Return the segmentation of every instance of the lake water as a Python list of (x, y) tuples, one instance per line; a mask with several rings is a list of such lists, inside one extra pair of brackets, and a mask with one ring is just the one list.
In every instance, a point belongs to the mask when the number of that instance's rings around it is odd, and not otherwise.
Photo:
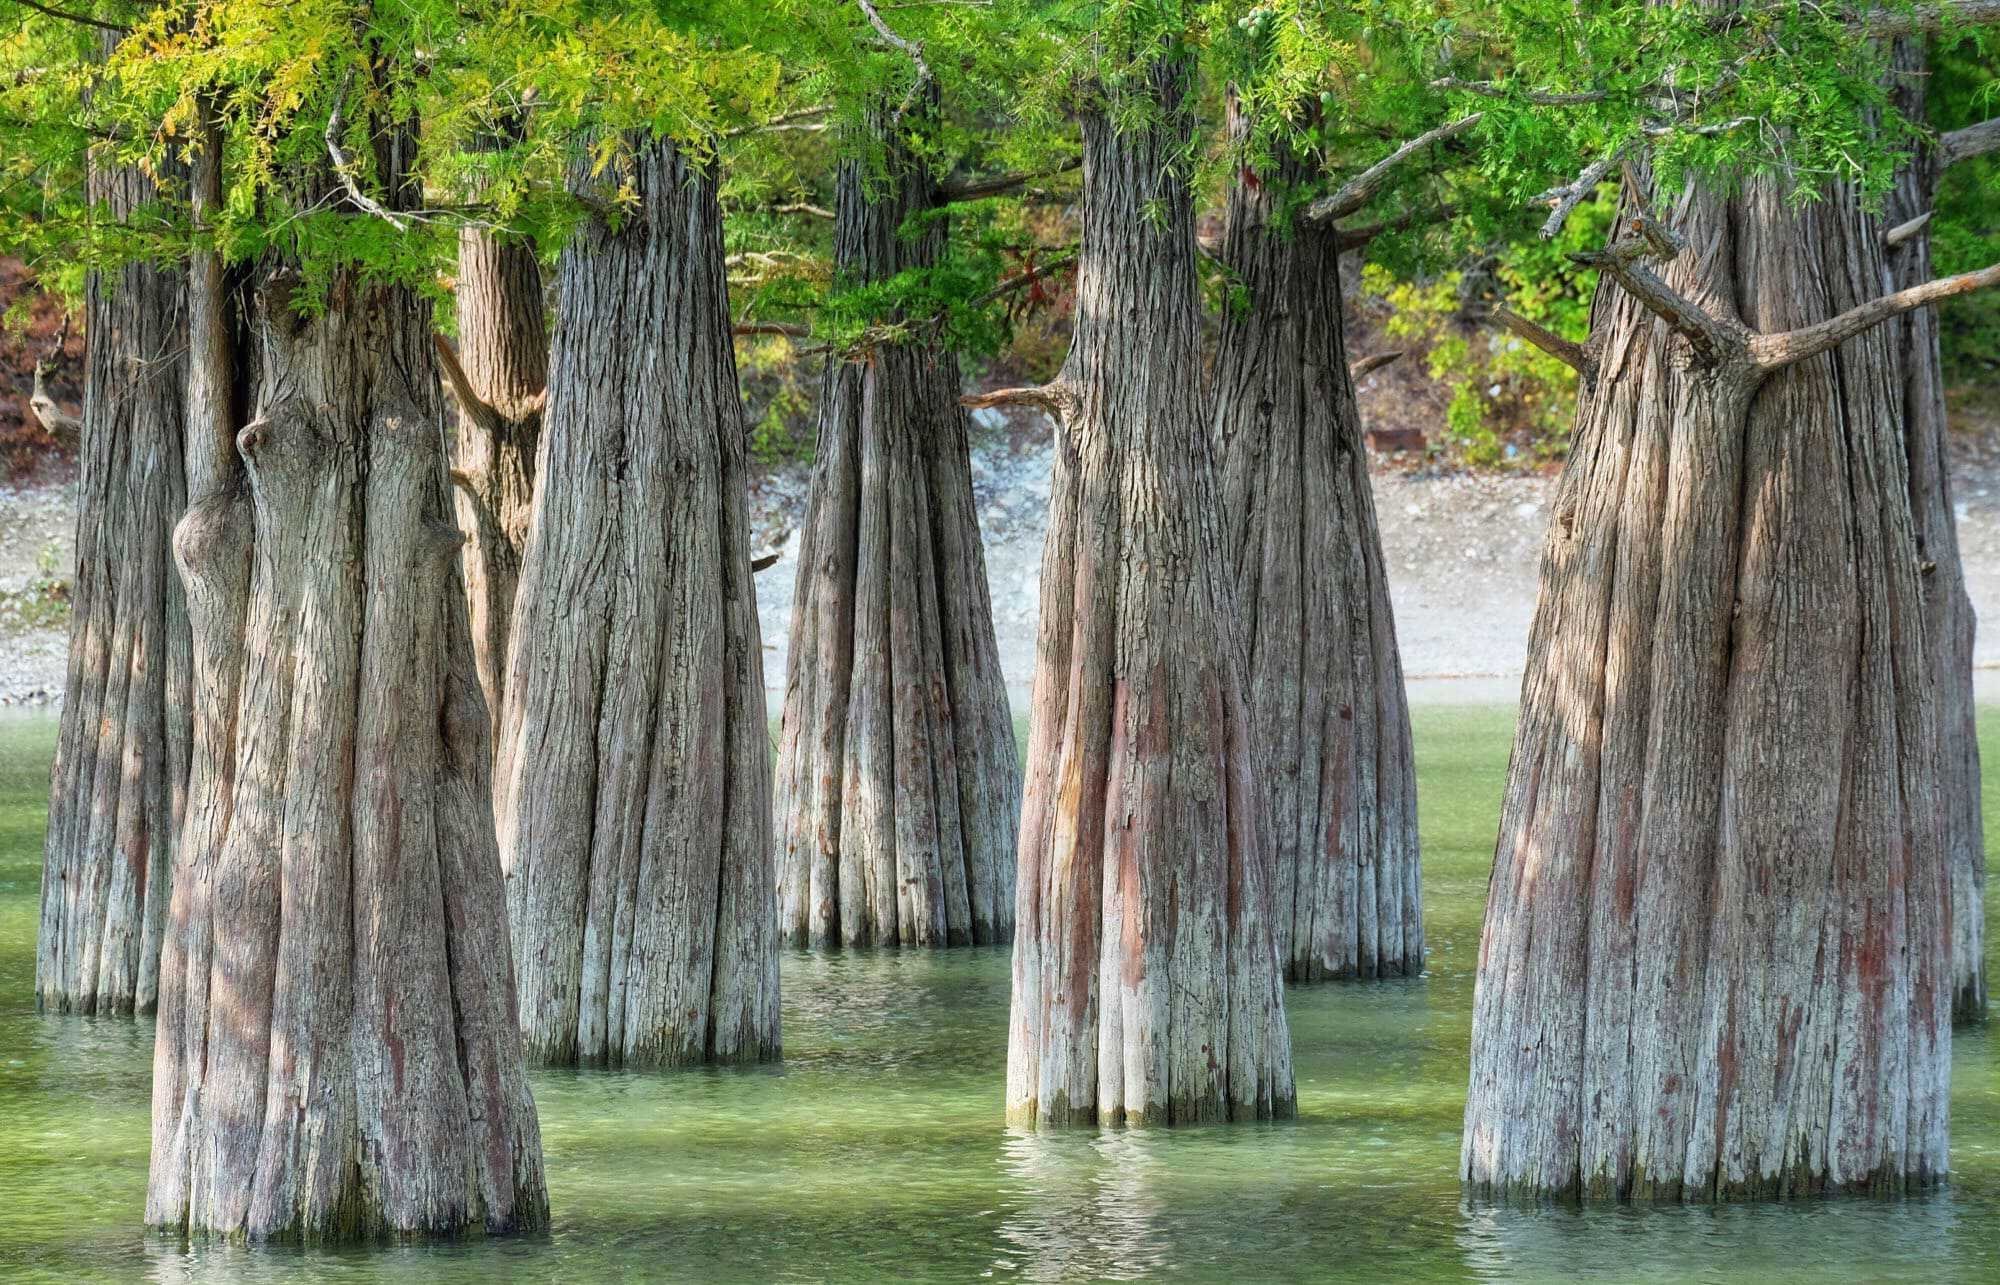
[[(653, 1074), (539, 1073), (533, 1078), (544, 1134), (554, 1228), (546, 1237), (339, 1251), (180, 1247), (142, 1229), (152, 1031), (148, 1022), (37, 1017), (31, 996), (41, 840), (53, 718), (0, 720), (0, 1275), (12, 1279), (316, 1281), (1078, 1279), (1595, 1280), (2000, 1280), (2000, 1051), (1988, 1029), (1960, 1033), (1954, 1051), (1953, 1184), (1936, 1197), (1894, 1202), (1847, 1200), (1709, 1209), (1494, 1210), (1463, 1205), (1455, 1177), (1477, 933), (1512, 718), (1506, 709), (1417, 710), (1430, 974), (1414, 981), (1293, 988), (1287, 996), (1295, 1044), (1300, 1118), (1280, 1125), (1035, 1134), (1007, 1130), (1002, 1119), (1008, 973), (1005, 950), (788, 956), (783, 968), (786, 1062), (776, 1070)], [(2000, 710), (1984, 719), (1986, 763), (2000, 765)], [(1999, 784), (1987, 791), (1988, 836), (2000, 837)]]

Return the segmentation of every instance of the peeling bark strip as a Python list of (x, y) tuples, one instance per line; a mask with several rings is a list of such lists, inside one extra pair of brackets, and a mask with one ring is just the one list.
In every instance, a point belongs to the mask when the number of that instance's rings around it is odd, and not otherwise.
[(489, 728), (475, 673), (447, 505), (428, 309), (410, 292), (348, 276), (333, 283), (325, 315), (308, 321), (289, 306), (290, 276), (271, 269), (259, 295), (256, 418), (235, 437), (248, 479), (200, 498), (175, 533), (195, 635), (195, 764), (164, 962), (156, 1053), (148, 1222), (190, 1235), (319, 1241), (534, 1228), (547, 1222), (539, 1137), (519, 1040), (500, 872), (489, 807)]
[(1782, 369), (1760, 355), (1801, 328), (1880, 296), (1885, 278), (1880, 225), (1845, 188), (1800, 206), (1785, 201), (1780, 180), (1753, 179), (1731, 200), (1693, 189), (1668, 219), (1686, 246), (1659, 281), (1613, 248), (1593, 314), (1601, 377), (1582, 388), (1575, 439), (1550, 529), (1481, 948), (1461, 1174), (1476, 1193), (1692, 1201), (1839, 1191), (1898, 1192), (1929, 1187), (1946, 1171), (1950, 1041), (1949, 876), (1942, 846), (1933, 669), (1902, 433), (1904, 391), (1894, 334), (1880, 326)]
[[(136, 263), (90, 279), (86, 306), (88, 337), (72, 616), (64, 705), (52, 774), (37, 953), (37, 1007), (60, 1012), (149, 1013), (158, 1001), (160, 952), (189, 765), (191, 648), (185, 599), (170, 563), (170, 539), (188, 499), (182, 404), (187, 342), (183, 273)], [(137, 166), (91, 167), (91, 201), (115, 222), (158, 196), (154, 185)]]
[(460, 410), (451, 448), (457, 524), (467, 537), (462, 557), (480, 683), (497, 728), (504, 708), (509, 632), (531, 510), (546, 383), (548, 343), (540, 267), (530, 244), (472, 228), (460, 232), (457, 284), (459, 347), (439, 350)]
[[(1020, 776), (1009, 707), (998, 658), (967, 453), (967, 412), (958, 404), (959, 368), (954, 355), (930, 347), (890, 344), (859, 358), (830, 360), (821, 405), (818, 455), (802, 540), (776, 790), (779, 930), (791, 944), (944, 946), (1004, 942), (1012, 939)], [(879, 281), (936, 263), (945, 237), (941, 220), (909, 237), (905, 224), (936, 206), (938, 193), (922, 163), (889, 138), (887, 175), (872, 194), (861, 161), (845, 162), (838, 179), (836, 265), (846, 281)]]
[(1234, 638), (1235, 604), (1220, 536), (1212, 450), (1202, 415), (1193, 214), (1179, 164), (1188, 135), (1185, 67), (1164, 59), (1135, 92), (1149, 95), (1147, 122), (1120, 133), (1104, 105), (1084, 117), (1084, 227), (1074, 343), (1050, 400), (1063, 410), (1043, 587), (1020, 861), (1008, 1075), (1008, 1117), (1024, 1124), (1175, 1122), (1291, 1115), (1294, 1091), (1278, 952), (1273, 940), (1271, 856), (1262, 844), (1251, 758), (1244, 658)]
[(1275, 932), (1290, 981), (1416, 975), (1423, 966), (1416, 795), (1409, 720), (1358, 409), (1343, 340), (1338, 231), (1330, 224), (1274, 227), (1276, 203), (1311, 179), (1304, 160), (1288, 153), (1265, 181), (1233, 185), (1223, 259), (1251, 301), (1224, 319), (1213, 386), (1216, 440), (1224, 456), (1221, 512), (1249, 644), (1251, 732), (1274, 867)]
[(529, 1055), (551, 1063), (669, 1064), (770, 1059), (779, 1055), (779, 1000), (770, 840), (770, 769), (747, 521), (745, 442), (732, 350), (715, 179), (664, 142), (638, 142), (628, 166), (639, 204), (618, 232), (598, 223), (580, 231), (562, 257), (542, 475), (525, 555), (499, 760), (499, 821)]
[[(1966, 588), (1952, 498), (1947, 450), (1947, 422), (1936, 310), (1928, 307), (1910, 312), (1893, 322), (1902, 364), (1903, 439), (1922, 579), (1924, 623), (1936, 669), (1941, 806), (1952, 890), (1952, 1008), (1955, 1021), (1974, 1022), (1986, 1014), (1985, 927), (1985, 856), (1973, 672), (1976, 616)], [(1898, 226), (1930, 216), (1940, 164), (1940, 155), (1921, 145), (1899, 172), (1883, 220)], [(1896, 106), (1911, 120), (1924, 120), (1928, 67), (1924, 41), (1907, 39), (1896, 43), (1891, 88)], [(1930, 237), (1920, 234), (1888, 253), (1883, 291), (1906, 289), (1931, 279)]]

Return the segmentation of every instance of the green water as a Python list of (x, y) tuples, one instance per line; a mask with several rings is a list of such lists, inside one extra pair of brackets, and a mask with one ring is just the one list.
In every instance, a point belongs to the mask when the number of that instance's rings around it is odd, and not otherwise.
[[(232, 1249), (183, 1250), (142, 1232), (151, 1024), (39, 1017), (32, 1010), (33, 941), (51, 719), (0, 721), (0, 1277), (53, 1279), (276, 1280), (1018, 1279), (1031, 1281), (1164, 1276), (1188, 1279), (2000, 1280), (2000, 1053), (1990, 1032), (1961, 1033), (1955, 1051), (1952, 1187), (1935, 1198), (1685, 1210), (1499, 1211), (1462, 1207), (1454, 1176), (1478, 921), (1507, 751), (1508, 711), (1419, 709), (1417, 722), (1431, 975), (1407, 982), (1294, 989), (1288, 995), (1298, 1074), (1299, 1120), (1284, 1125), (1036, 1134), (1009, 1132), (1001, 1121), (1008, 979), (1005, 951), (788, 957), (784, 966), (786, 1060), (781, 1070), (650, 1075), (543, 1073), (536, 1077), (555, 1227), (546, 1238), (326, 1253)], [(2000, 765), (2000, 710), (1984, 720), (1986, 762)], [(2000, 836), (1999, 786), (1988, 790), (1988, 835)]]

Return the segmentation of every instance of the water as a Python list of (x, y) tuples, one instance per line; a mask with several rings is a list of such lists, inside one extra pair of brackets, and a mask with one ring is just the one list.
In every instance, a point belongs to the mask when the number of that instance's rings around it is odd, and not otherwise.
[[(555, 1227), (547, 1237), (329, 1252), (179, 1247), (142, 1230), (151, 1023), (36, 1017), (31, 995), (39, 856), (53, 720), (0, 721), (0, 1276), (24, 1279), (331, 1281), (980, 1279), (1685, 1280), (2000, 1280), (2000, 1052), (1989, 1032), (1961, 1033), (1955, 1051), (1953, 1186), (1938, 1197), (1896, 1202), (1848, 1200), (1718, 1209), (1496, 1211), (1462, 1206), (1454, 1177), (1479, 914), (1506, 757), (1507, 711), (1423, 708), (1417, 718), (1431, 976), (1417, 981), (1290, 990), (1301, 1118), (1283, 1125), (1040, 1134), (1008, 1131), (1002, 1121), (1008, 964), (1004, 951), (789, 956), (784, 963), (786, 1063), (777, 1070), (656, 1074), (540, 1073), (536, 1077)], [(2000, 709), (1985, 721), (1987, 763), (2000, 763)], [(2000, 836), (1999, 787), (1988, 792), (1989, 834)]]

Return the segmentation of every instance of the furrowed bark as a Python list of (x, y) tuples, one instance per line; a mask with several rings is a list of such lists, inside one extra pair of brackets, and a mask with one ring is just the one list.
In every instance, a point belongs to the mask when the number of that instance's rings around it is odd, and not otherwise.
[[(196, 348), (200, 372), (190, 385), (191, 438), (216, 475), (174, 533), (194, 634), (194, 765), (166, 942), (155, 1053), (148, 1223), (183, 1237), (327, 1242), (536, 1229), (548, 1221), (539, 1136), (518, 1030), (501, 875), (490, 810), (489, 726), (475, 670), (447, 498), (429, 310), (412, 291), (343, 271), (329, 285), (324, 313), (307, 317), (293, 309), (294, 271), (275, 261), (257, 270), (254, 418), (234, 435), (243, 480), (216, 445), (233, 427), (225, 393), (226, 328)], [(394, 130), (378, 137), (379, 173), (407, 172), (410, 136)]]
[[(1906, 313), (1891, 324), (1902, 364), (1903, 440), (1924, 596), (1923, 619), (1935, 666), (1938, 700), (1939, 799), (1952, 887), (1952, 1006), (1954, 1021), (1980, 1020), (1988, 1009), (1985, 958), (1985, 855), (1973, 672), (1976, 615), (1967, 591), (1955, 520), (1947, 447), (1948, 431), (1936, 309), (1928, 307)], [(1930, 214), (1941, 160), (1934, 150), (1920, 146), (1898, 172), (1883, 222), (1899, 226)], [(1897, 109), (1913, 120), (1924, 120), (1928, 61), (1922, 40), (1901, 40), (1893, 52), (1891, 89)], [(1883, 290), (1889, 293), (1931, 280), (1930, 238), (1920, 232), (1887, 254)]]
[[(779, 926), (792, 945), (962, 945), (1006, 942), (1012, 938), (1020, 777), (1007, 696), (999, 664), (967, 455), (967, 412), (958, 404), (959, 370), (955, 355), (927, 344), (891, 344), (862, 357), (829, 359), (822, 398), (817, 460), (802, 541), (776, 790)], [(940, 195), (927, 170), (884, 128), (889, 170), (872, 189), (861, 161), (845, 162), (839, 177), (836, 259), (843, 279), (860, 284), (935, 265), (945, 242), (942, 221), (906, 236), (907, 222), (935, 208)]]
[(1219, 523), (1212, 445), (1202, 416), (1193, 210), (1180, 165), (1189, 126), (1184, 65), (1165, 57), (1132, 92), (1149, 95), (1144, 121), (1121, 133), (1104, 104), (1084, 118), (1084, 220), (1074, 341), (1053, 398), (1063, 411), (1044, 566), (1039, 650), (1021, 840), (1008, 1073), (1008, 1117), (1023, 1124), (1174, 1122), (1290, 1115), (1295, 1099), (1273, 916), (1272, 863), (1264, 844), (1251, 756), (1247, 679)]
[(1223, 454), (1222, 508), (1226, 555), (1232, 560), (1249, 647), (1251, 743), (1264, 764), (1258, 773), (1274, 869), (1275, 933), (1290, 981), (1417, 975), (1423, 965), (1416, 794), (1408, 713), (1362, 432), (1342, 331), (1339, 232), (1330, 225), (1275, 226), (1280, 201), (1312, 178), (1305, 160), (1287, 152), (1274, 173), (1232, 189), (1223, 262), (1249, 294), (1249, 305), (1225, 317), (1212, 389), (1216, 441)]
[(451, 451), (457, 523), (467, 537), (462, 557), (480, 683), (497, 728), (504, 707), (509, 633), (532, 505), (536, 463), (546, 392), (548, 342), (541, 272), (531, 244), (470, 227), (460, 232), (456, 296), (460, 341), (453, 353), (464, 387), (453, 381), (459, 407)]
[(1712, 321), (1689, 337), (1658, 319), (1608, 271), (1593, 313), (1600, 378), (1582, 388), (1575, 442), (1553, 513), (1481, 948), (1461, 1175), (1475, 1195), (1693, 1201), (1925, 1189), (1945, 1174), (1950, 1063), (1949, 874), (1942, 844), (1933, 667), (1902, 431), (1903, 387), (1894, 334), (1880, 326), (1783, 370), (1759, 365), (1750, 347), (1881, 295), (1882, 227), (1845, 188), (1803, 206), (1786, 202), (1781, 181), (1758, 178), (1732, 199), (1691, 188), (1668, 218), (1689, 249), (1665, 268), (1665, 283)]
[(640, 142), (628, 162), (639, 204), (618, 232), (599, 222), (580, 231), (562, 258), (542, 474), (524, 560), (498, 766), (499, 820), (529, 1053), (542, 1062), (626, 1065), (753, 1061), (779, 1056), (779, 1002), (771, 855), (770, 769), (747, 520), (745, 441), (731, 342), (716, 181), (665, 142)]
[[(184, 273), (143, 262), (92, 274), (86, 302), (88, 349), (82, 422), (76, 554), (65, 699), (51, 781), (37, 952), (36, 1003), (42, 1010), (88, 1013), (150, 1013), (158, 1002), (160, 949), (189, 768), (191, 650), (186, 603), (170, 562), (170, 538), (188, 500), (182, 404), (188, 338)], [(118, 221), (159, 195), (152, 181), (139, 167), (91, 163), (91, 201), (105, 218)]]

